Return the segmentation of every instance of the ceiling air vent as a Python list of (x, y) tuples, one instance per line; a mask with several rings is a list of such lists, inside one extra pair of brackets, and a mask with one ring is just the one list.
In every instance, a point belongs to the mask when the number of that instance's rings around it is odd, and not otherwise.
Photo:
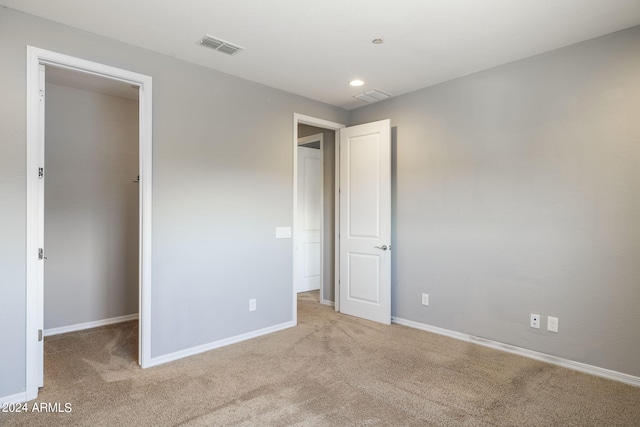
[(392, 95), (377, 89), (375, 89), (355, 96), (354, 97), (358, 99), (368, 103), (372, 103), (389, 98)]
[(245, 49), (242, 47), (211, 36), (210, 35), (206, 35), (198, 42), (203, 46), (213, 49), (226, 54), (233, 55), (238, 52)]

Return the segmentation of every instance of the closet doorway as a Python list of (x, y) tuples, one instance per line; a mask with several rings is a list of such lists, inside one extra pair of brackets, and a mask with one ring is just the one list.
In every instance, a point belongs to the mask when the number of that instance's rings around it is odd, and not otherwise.
[[(43, 366), (44, 356), (43, 335), (88, 328), (139, 317), (138, 363), (143, 367), (149, 366), (150, 354), (151, 166), (151, 77), (29, 46), (27, 50), (27, 233), (26, 368), (27, 400), (36, 399), (39, 387), (44, 386)], [(52, 104), (48, 104), (50, 90)], [(50, 239), (50, 249), (45, 239)]]
[(46, 253), (44, 265), (44, 337), (135, 319), (138, 317), (139, 190), (138, 87), (106, 78), (55, 67), (45, 66), (45, 123), (44, 238)]

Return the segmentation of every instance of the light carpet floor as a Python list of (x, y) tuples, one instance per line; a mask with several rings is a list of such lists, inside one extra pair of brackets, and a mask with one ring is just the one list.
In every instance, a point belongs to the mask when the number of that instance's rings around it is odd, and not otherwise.
[(293, 328), (142, 371), (137, 364), (137, 322), (130, 322), (50, 337), (45, 340), (45, 383), (37, 402), (71, 404), (71, 413), (0, 413), (0, 426), (123, 426), (127, 425), (152, 426), (427, 426), (640, 426), (640, 388), (634, 387), (506, 353), (397, 325), (386, 326), (336, 313), (331, 307), (318, 304), (316, 292), (299, 296), (299, 325)]

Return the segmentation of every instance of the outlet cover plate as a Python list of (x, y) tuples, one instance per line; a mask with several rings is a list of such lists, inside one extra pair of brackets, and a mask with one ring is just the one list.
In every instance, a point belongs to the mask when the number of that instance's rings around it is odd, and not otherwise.
[(548, 331), (557, 333), (558, 332), (558, 328), (559, 320), (557, 317), (548, 316), (547, 320), (547, 329)]
[(427, 306), (429, 305), (429, 295), (425, 293), (423, 293), (422, 296), (422, 305)]
[(530, 317), (530, 327), (533, 328), (539, 329), (540, 327), (540, 315), (536, 314), (531, 314)]
[(256, 309), (256, 299), (250, 299), (249, 302), (249, 311), (255, 311)]
[(276, 227), (275, 234), (276, 239), (287, 239), (292, 237), (292, 228), (290, 227)]

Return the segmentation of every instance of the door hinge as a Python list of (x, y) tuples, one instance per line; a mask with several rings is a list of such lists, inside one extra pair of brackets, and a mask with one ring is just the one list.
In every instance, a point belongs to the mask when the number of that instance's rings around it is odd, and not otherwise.
[(38, 170), (38, 177), (39, 179), (43, 179), (44, 177), (44, 169), (43, 167), (39, 167)]
[(38, 260), (43, 260), (44, 258), (43, 248), (39, 248), (38, 251)]
[(39, 94), (40, 101), (44, 101), (45, 93), (46, 92), (42, 89), (40, 89)]
[(44, 330), (40, 329), (38, 331), (38, 340), (39, 342), (42, 341), (43, 337), (43, 331)]

